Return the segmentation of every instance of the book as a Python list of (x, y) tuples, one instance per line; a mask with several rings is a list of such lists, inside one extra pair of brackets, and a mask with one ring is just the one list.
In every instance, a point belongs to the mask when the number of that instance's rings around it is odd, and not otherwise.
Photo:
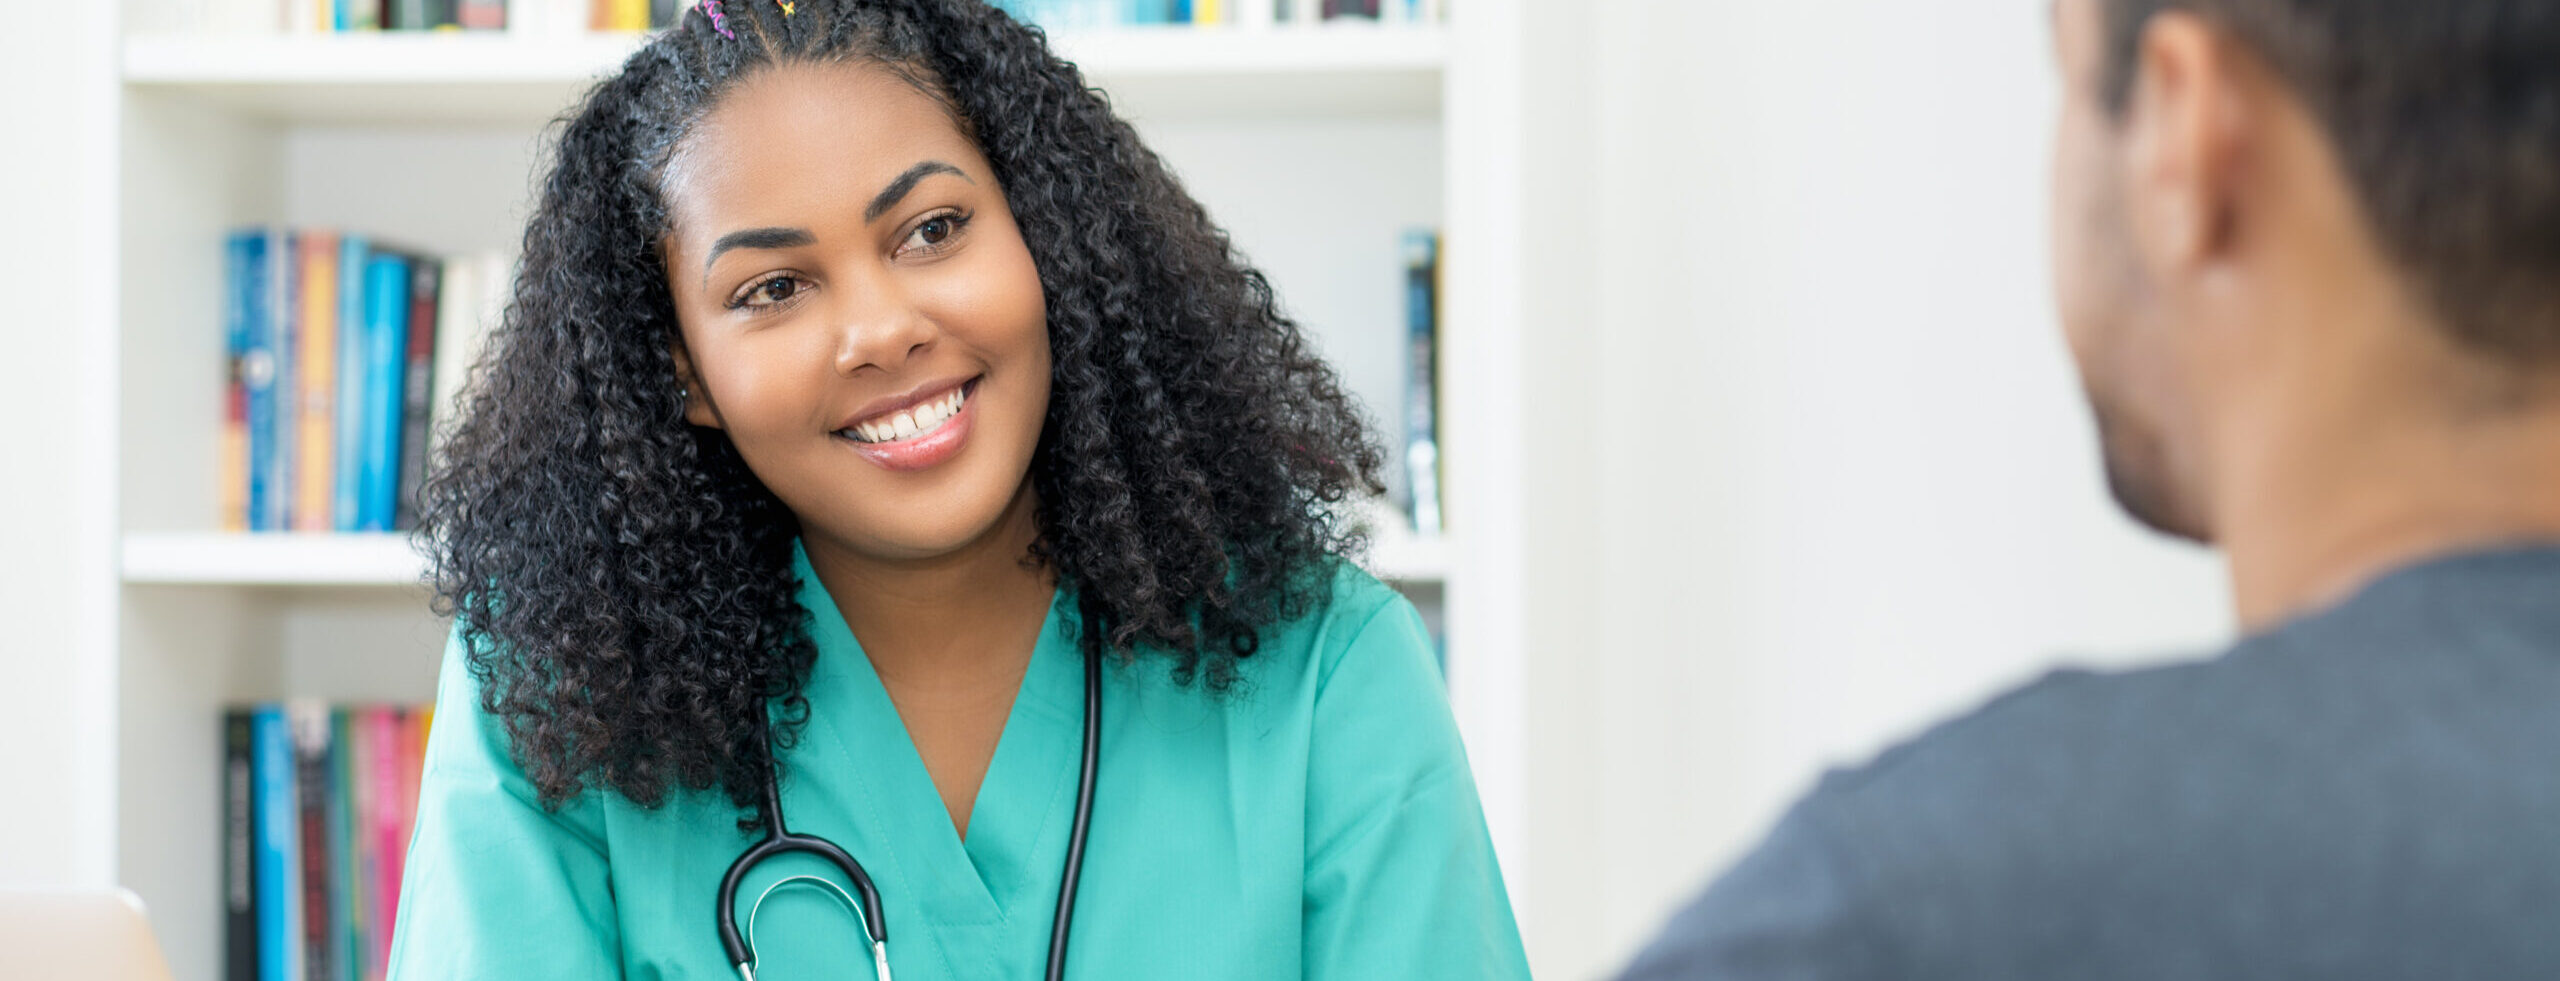
[(279, 532), (291, 528), (297, 441), (292, 430), (298, 418), (297, 325), (299, 314), (299, 268), (296, 236), (280, 228), (264, 229), (261, 255), (263, 279), (253, 287), (260, 309), (248, 367), (250, 387), (248, 409), (252, 459), (252, 529)]
[(337, 876), (331, 860), (330, 765), (331, 738), (329, 712), (325, 705), (298, 702), (285, 710), (293, 731), (296, 823), (299, 832), (300, 878), (300, 944), (303, 952), (299, 981), (339, 981), (335, 932), (340, 925), (332, 900)]
[(289, 721), (282, 706), (270, 704), (255, 708), (252, 719), (256, 756), (253, 775), (257, 796), (253, 820), (256, 830), (255, 896), (259, 927), (260, 981), (303, 981), (300, 854), (299, 804), (295, 745)]
[(1406, 438), (1407, 510), (1419, 535), (1434, 536), (1443, 531), (1438, 450), (1436, 349), (1438, 311), (1437, 292), (1439, 240), (1436, 232), (1417, 230), (1405, 232), (1402, 249), (1405, 264), (1407, 332)]
[(226, 363), (221, 436), (218, 449), (218, 514), (221, 530), (235, 532), (251, 529), (250, 489), (252, 468), (248, 426), (249, 366), (255, 315), (254, 286), (261, 271), (256, 256), (264, 241), (253, 231), (230, 232), (225, 241), (225, 282), (226, 286), (225, 331)]
[(438, 304), (442, 285), (442, 263), (420, 258), (411, 264), (411, 305), (406, 333), (400, 387), (402, 401), (399, 412), (398, 463), (392, 528), (404, 531), (418, 527), (418, 496), (426, 471), (433, 387), (433, 361), (440, 313)]
[(347, 712), (342, 707), (328, 710), (330, 747), (326, 761), (328, 786), (324, 804), (328, 822), (328, 839), (330, 870), (330, 911), (336, 927), (328, 933), (334, 972), (327, 981), (359, 981), (361, 967), (355, 954), (363, 945), (366, 926), (361, 905), (355, 901), (365, 887), (358, 855), (359, 838), (356, 834), (359, 786), (351, 772), (358, 753)]
[(459, 27), (470, 30), (500, 30), (510, 26), (510, 10), (506, 0), (458, 0), (456, 12), (456, 22)]
[(366, 351), (363, 368), (361, 437), (356, 458), (356, 520), (352, 531), (391, 531), (398, 489), (401, 415), (407, 400), (405, 375), (410, 314), (415, 304), (409, 258), (377, 250), (365, 262)]
[(400, 708), (378, 705), (359, 712), (362, 741), (366, 753), (367, 819), (363, 826), (369, 853), (365, 864), (370, 890), (359, 899), (366, 905), (371, 930), (365, 952), (364, 981), (387, 981), (391, 937), (408, 840), (408, 828), (415, 818), (414, 779), (405, 791), (400, 782), (407, 771), (402, 758), (407, 749)]
[(335, 487), (335, 422), (337, 387), (340, 240), (334, 232), (305, 230), (298, 238), (299, 294), (296, 338), (297, 384), (295, 482), (292, 527), (299, 531), (333, 531), (331, 512)]
[(257, 896), (259, 887), (255, 815), (257, 745), (254, 713), (250, 709), (227, 709), (223, 717), (222, 832), (224, 947), (222, 981), (259, 981), (260, 950)]
[(333, 467), (328, 479), (332, 520), (325, 530), (351, 532), (363, 530), (363, 487), (371, 380), (371, 307), (366, 295), (369, 284), (368, 265), (373, 252), (367, 239), (352, 233), (342, 234), (338, 261), (336, 391), (332, 421)]
[(512, 285), (513, 261), (500, 254), (485, 254), (450, 261), (445, 271), (447, 287), (439, 308), (438, 341), (433, 369), (430, 454), (459, 412), (471, 375), (492, 330), (497, 326)]

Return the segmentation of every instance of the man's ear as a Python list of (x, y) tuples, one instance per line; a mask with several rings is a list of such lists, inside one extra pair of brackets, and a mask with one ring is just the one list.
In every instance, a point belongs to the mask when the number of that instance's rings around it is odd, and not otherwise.
[(684, 405), (684, 418), (691, 425), (715, 429), (725, 428), (707, 390), (696, 371), (688, 350), (679, 340), (671, 346), (670, 352)]
[(2244, 80), (2239, 47), (2229, 43), (2208, 19), (2186, 11), (2171, 9), (2150, 18), (2134, 56), (2140, 61), (2129, 110), (2127, 216), (2137, 249), (2154, 271), (2168, 276), (2217, 261), (2233, 245), (2237, 234), (2239, 193), (2247, 153), (2249, 105), (2241, 90)]

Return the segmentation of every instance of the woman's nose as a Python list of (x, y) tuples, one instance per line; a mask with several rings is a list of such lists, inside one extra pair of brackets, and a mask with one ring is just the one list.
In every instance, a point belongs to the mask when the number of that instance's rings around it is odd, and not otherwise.
[(933, 321), (892, 282), (878, 282), (857, 290), (861, 295), (844, 304), (838, 320), (835, 368), (840, 375), (851, 376), (869, 367), (895, 374), (919, 353), (930, 347), (938, 333)]

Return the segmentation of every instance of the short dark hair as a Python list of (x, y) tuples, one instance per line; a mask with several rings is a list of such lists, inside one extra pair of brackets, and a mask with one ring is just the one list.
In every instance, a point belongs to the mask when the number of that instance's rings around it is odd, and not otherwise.
[(2102, 0), (2105, 40), (2104, 95), (2111, 110), (2124, 111), (2138, 72), (2137, 44), (2151, 17), (2167, 9), (2188, 10), (2208, 18), (2254, 51), (2299, 97), (2327, 131), (2381, 246), (2461, 344), (2490, 357), (2536, 365), (2560, 361), (2560, 0)]

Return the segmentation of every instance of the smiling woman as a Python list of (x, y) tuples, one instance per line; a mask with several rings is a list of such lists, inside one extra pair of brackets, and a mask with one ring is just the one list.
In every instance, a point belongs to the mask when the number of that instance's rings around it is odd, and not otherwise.
[[(1525, 962), (1426, 636), (1407, 603), (1339, 558), (1354, 543), (1329, 515), (1352, 490), (1375, 488), (1379, 457), (1334, 377), (1200, 207), (1037, 33), (975, 0), (806, 0), (725, 4), (718, 28), (698, 13), (642, 50), (570, 119), (526, 237), (526, 263), (482, 380), (422, 500), (441, 603), (458, 616), (403, 894), (394, 974), (421, 977), (842, 977), (849, 962), (904, 977), (1317, 978), (1525, 978)], [(804, 834), (830, 844), (755, 862)]]

